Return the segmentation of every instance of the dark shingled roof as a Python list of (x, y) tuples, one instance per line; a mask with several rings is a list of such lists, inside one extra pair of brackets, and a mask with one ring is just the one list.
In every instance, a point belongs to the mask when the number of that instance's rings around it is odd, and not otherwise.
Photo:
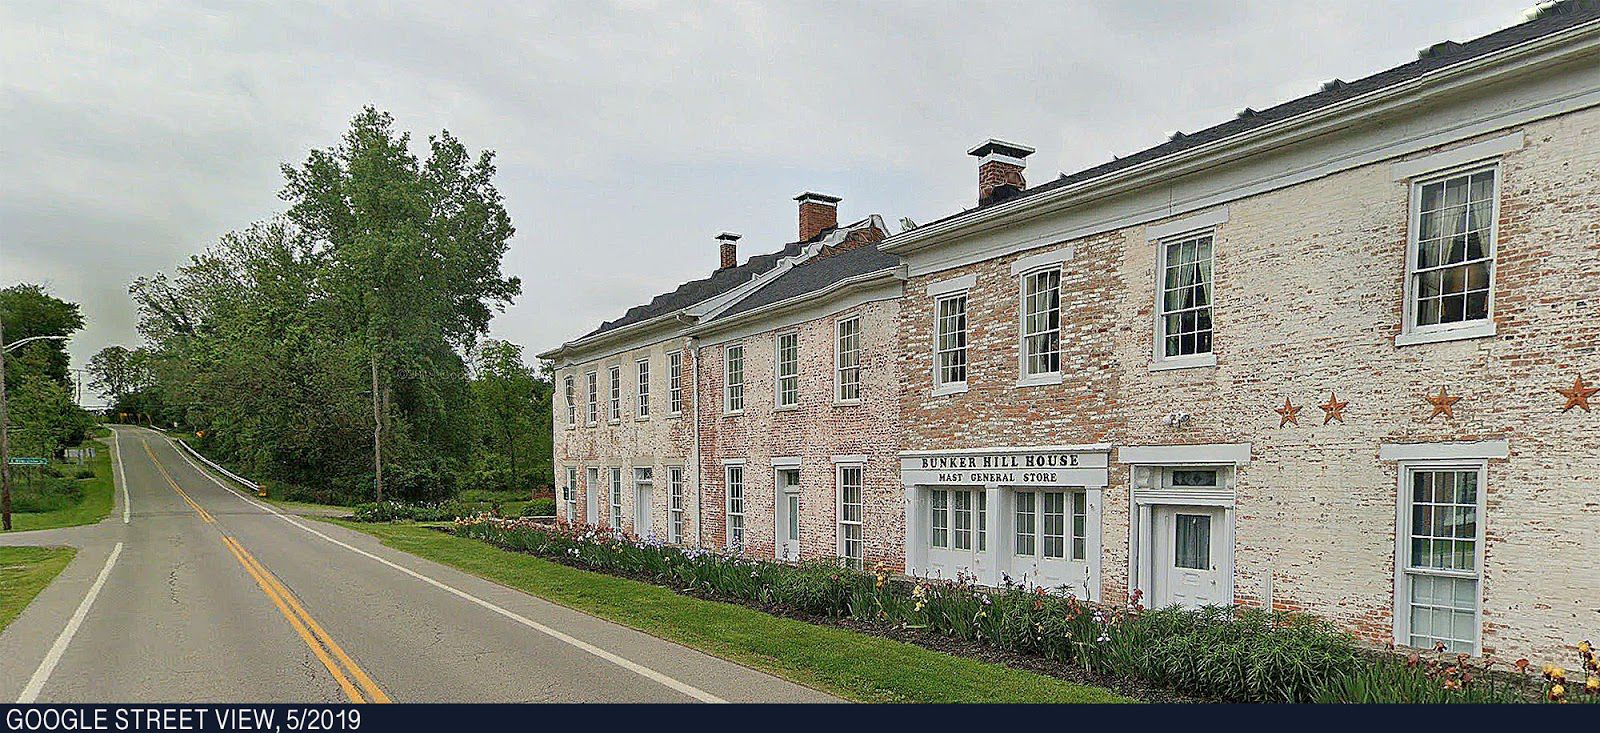
[(875, 244), (870, 243), (834, 254), (820, 255), (795, 266), (710, 320), (715, 322), (768, 305), (821, 290), (844, 279), (899, 266), (900, 259), (896, 256), (880, 252)]
[(1546, 9), (1537, 18), (1464, 43), (1441, 42), (1420, 53), (1417, 60), (1350, 82), (1335, 80), (1324, 85), (1320, 91), (1259, 111), (1247, 109), (1234, 119), (1193, 133), (1179, 134), (1167, 142), (1099, 165), (1072, 173), (1005, 197), (999, 197), (975, 207), (943, 217), (928, 224), (936, 224), (979, 210), (1023, 199), (1122, 170), (1284, 120), (1419, 77), (1431, 72), (1600, 19), (1600, 0), (1566, 0)]
[(754, 256), (741, 265), (731, 268), (717, 270), (710, 277), (685, 283), (668, 293), (658, 295), (647, 304), (630, 308), (621, 318), (605, 322), (582, 338), (594, 336), (631, 324), (672, 313), (725, 293), (776, 267), (781, 258), (798, 255), (806, 243), (796, 242), (785, 245), (783, 249), (777, 252)]

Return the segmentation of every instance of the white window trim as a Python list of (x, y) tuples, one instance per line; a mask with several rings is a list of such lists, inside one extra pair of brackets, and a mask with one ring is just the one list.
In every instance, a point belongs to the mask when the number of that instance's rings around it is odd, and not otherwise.
[(621, 422), (622, 411), (621, 364), (609, 366), (608, 370), (609, 388), (607, 406), (607, 416), (609, 424), (615, 425)]
[[(798, 330), (787, 330), (774, 335), (773, 344), (773, 402), (775, 411), (782, 412), (797, 410), (800, 404), (800, 392), (801, 372), (799, 351), (800, 347), (800, 340)], [(781, 352), (782, 342), (785, 337), (793, 337), (795, 345), (794, 379), (795, 383), (795, 402), (791, 404), (782, 403), (782, 380), (784, 376), (781, 371)]]
[[(1503, 171), (1498, 158), (1444, 169), (1432, 170), (1409, 181), (1408, 222), (1405, 241), (1405, 261), (1401, 331), (1394, 339), (1396, 347), (1491, 337), (1498, 331), (1495, 318), (1496, 284), (1499, 274), (1498, 251), (1498, 230), (1504, 187)], [(1486, 318), (1481, 320), (1421, 326), (1415, 325), (1416, 305), (1414, 300), (1417, 238), (1420, 234), (1421, 187), (1442, 179), (1486, 171), (1493, 170), (1494, 190), (1488, 240), (1489, 283)]]
[[(1217, 239), (1215, 223), (1175, 231), (1158, 239), (1154, 238), (1156, 260), (1154, 290), (1152, 358), (1148, 368), (1151, 372), (1216, 366), (1215, 306), (1216, 296), (1215, 277), (1216, 269)], [(1207, 307), (1212, 311), (1212, 339), (1211, 350), (1202, 354), (1193, 354), (1167, 357), (1164, 352), (1165, 333), (1164, 290), (1167, 245), (1201, 236), (1210, 236), (1211, 246), (1212, 298)], [(1169, 226), (1208, 220), (1212, 217), (1204, 216), (1173, 222)], [(1220, 213), (1223, 221), (1227, 220), (1228, 211), (1225, 206)]]
[[(674, 417), (681, 416), (683, 412), (682, 407), (686, 401), (683, 397), (683, 391), (685, 384), (683, 377), (683, 370), (684, 362), (682, 349), (668, 354), (668, 417)], [(675, 364), (678, 373), (677, 402), (679, 409), (672, 409), (673, 403), (672, 373)]]
[[(1024, 261), (1012, 264), (1018, 287), (1018, 327), (1017, 356), (1018, 378), (1015, 386), (1020, 388), (1053, 385), (1060, 385), (1063, 381), (1063, 374), (1060, 368), (1064, 344), (1060, 331), (1065, 322), (1065, 313), (1063, 293), (1064, 285), (1064, 269), (1059, 262), (1048, 262), (1019, 272), (1016, 266)], [(1056, 371), (1027, 374), (1026, 321), (1027, 316), (1026, 289), (1027, 278), (1053, 269), (1057, 271), (1057, 306), (1058, 312), (1057, 345), (1057, 357), (1058, 367)]]
[(1229, 221), (1230, 209), (1225, 205), (1218, 208), (1198, 213), (1179, 219), (1159, 224), (1147, 225), (1146, 230), (1146, 241), (1166, 240), (1216, 227)]
[(963, 293), (972, 289), (976, 283), (976, 275), (969, 274), (932, 283), (927, 286), (927, 295), (936, 299), (958, 293)]
[[(834, 370), (833, 405), (838, 406), (857, 405), (862, 403), (862, 396), (864, 384), (862, 363), (863, 337), (860, 314), (855, 314), (836, 319), (834, 331)], [(857, 397), (847, 399), (840, 396), (843, 386), (843, 368), (841, 364), (842, 352), (841, 343), (841, 329), (843, 324), (852, 320), (856, 322), (856, 389)]]
[[(651, 414), (650, 401), (653, 397), (649, 382), (652, 377), (649, 357), (636, 360), (635, 365), (636, 387), (636, 420), (641, 421), (648, 420)], [(644, 372), (641, 380), (640, 367), (644, 368)]]
[(845, 469), (855, 469), (859, 471), (860, 481), (858, 501), (862, 515), (856, 524), (861, 528), (861, 564), (865, 568), (867, 538), (865, 517), (866, 501), (866, 464), (864, 459), (857, 461), (844, 461), (835, 463), (835, 519), (836, 549), (835, 556), (841, 559), (846, 559), (845, 542), (845, 523), (843, 519), (843, 494), (844, 488), (843, 477)]
[[(746, 356), (743, 343), (726, 344), (723, 348), (722, 360), (723, 382), (723, 416), (741, 415), (744, 411), (743, 405), (747, 400), (746, 387), (748, 383), (746, 364)], [(741, 407), (736, 410), (731, 408), (732, 393), (729, 381), (730, 369), (728, 354), (732, 349), (738, 349), (740, 354), (740, 397)]]
[[(665, 467), (667, 471), (667, 532), (669, 544), (682, 544), (687, 534), (687, 474), (686, 467), (681, 465), (669, 465)], [(673, 492), (676, 487), (678, 507), (673, 507)], [(675, 520), (680, 527), (674, 536), (674, 524)], [(678, 477), (675, 482), (673, 477), (675, 472)]]
[[(748, 543), (749, 526), (747, 522), (749, 494), (748, 477), (744, 471), (745, 463), (743, 459), (734, 461), (724, 460), (724, 520), (725, 548), (731, 549)], [(736, 514), (732, 511), (731, 478), (734, 467), (740, 470), (740, 482), (742, 509)], [(743, 535), (740, 545), (734, 545), (732, 516), (740, 516)]]
[(585, 409), (586, 424), (593, 427), (598, 423), (599, 415), (598, 380), (598, 371), (592, 370), (586, 373), (586, 387), (588, 391)]
[(564, 395), (566, 403), (567, 413), (567, 427), (575, 427), (577, 423), (578, 406), (576, 402), (577, 397), (576, 378), (572, 375), (566, 375), (563, 381)]
[(943, 301), (959, 297), (967, 299), (963, 311), (963, 319), (968, 327), (963, 329), (964, 344), (961, 350), (964, 356), (963, 374), (970, 379), (970, 344), (966, 341), (970, 333), (970, 288), (976, 276), (969, 276), (954, 279), (962, 282), (967, 287), (953, 288), (934, 294), (930, 285), (930, 294), (934, 295), (933, 300), (932, 361), (932, 396), (936, 397), (964, 393), (969, 390), (967, 378), (960, 381), (941, 382), (940, 348), (939, 344), (940, 330), (940, 306)]
[(1483, 162), (1523, 148), (1525, 144), (1525, 135), (1523, 131), (1516, 131), (1505, 135), (1414, 159), (1395, 163), (1391, 167), (1393, 181), (1405, 181), (1418, 177), (1431, 177), (1442, 171)]
[(799, 456), (785, 456), (783, 457), (775, 457), (771, 458), (771, 467), (775, 469), (799, 469), (802, 463), (802, 458)]
[(1024, 257), (1015, 260), (1010, 267), (1011, 274), (1018, 277), (1045, 269), (1064, 269), (1063, 264), (1075, 258), (1075, 245), (1069, 245), (1063, 248)]
[(1450, 570), (1420, 570), (1414, 572), (1445, 577), (1475, 579), (1477, 592), (1475, 600), (1473, 655), (1481, 654), (1483, 646), (1483, 598), (1486, 522), (1485, 512), (1488, 489), (1487, 459), (1437, 458), (1399, 459), (1399, 483), (1397, 490), (1394, 560), (1393, 633), (1396, 644), (1410, 646), (1410, 598), (1406, 580), (1412, 572), (1407, 553), (1411, 533), (1413, 493), (1410, 480), (1414, 472), (1434, 470), (1478, 471), (1476, 516), (1477, 532), (1474, 544), (1474, 571), (1470, 573)]
[(609, 481), (607, 489), (607, 516), (608, 524), (613, 531), (622, 531), (621, 522), (626, 518), (622, 509), (623, 487), (623, 467), (610, 467), (609, 472)]

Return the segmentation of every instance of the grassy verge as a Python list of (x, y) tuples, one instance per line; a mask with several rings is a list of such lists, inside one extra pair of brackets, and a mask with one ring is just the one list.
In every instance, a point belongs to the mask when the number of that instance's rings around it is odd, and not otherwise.
[[(112, 447), (102, 444), (94, 444), (96, 456), (85, 463), (95, 472), (94, 478), (77, 480), (82, 488), (82, 501), (53, 511), (33, 512), (18, 512), (13, 514), (13, 531), (25, 531), (76, 526), (97, 523), (110, 513), (114, 504), (114, 485), (111, 461)], [(70, 474), (78, 468), (71, 463), (57, 466)], [(17, 482), (17, 473), (13, 471), (13, 481)]]
[(645, 632), (848, 699), (864, 702), (1128, 703), (1127, 699), (1106, 690), (1074, 684), (1044, 675), (928, 650), (917, 646), (842, 629), (774, 616), (742, 606), (688, 597), (659, 586), (578, 569), (413, 524), (369, 524), (327, 520), (374, 536), (390, 546)]
[(77, 550), (70, 548), (35, 547), (0, 547), (0, 632), (23, 611), (22, 610), (68, 565)]

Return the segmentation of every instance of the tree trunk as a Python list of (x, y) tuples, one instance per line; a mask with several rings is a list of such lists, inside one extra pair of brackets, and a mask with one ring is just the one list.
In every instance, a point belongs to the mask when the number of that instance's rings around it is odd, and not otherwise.
[(370, 357), (374, 422), (374, 430), (373, 435), (376, 496), (377, 501), (383, 501), (383, 489), (382, 456), (381, 448), (382, 442), (382, 413), (381, 409), (377, 358), (374, 352)]

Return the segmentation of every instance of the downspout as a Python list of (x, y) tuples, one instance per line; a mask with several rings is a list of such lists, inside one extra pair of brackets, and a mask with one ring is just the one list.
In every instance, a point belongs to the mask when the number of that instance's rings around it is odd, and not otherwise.
[(693, 410), (692, 437), (693, 442), (691, 452), (693, 458), (695, 471), (696, 503), (697, 516), (696, 527), (696, 548), (703, 548), (703, 489), (700, 434), (700, 413), (698, 408), (699, 380), (697, 339), (691, 336), (686, 338), (693, 369), (693, 379), (688, 383), (694, 385), (691, 395), (691, 409)]

